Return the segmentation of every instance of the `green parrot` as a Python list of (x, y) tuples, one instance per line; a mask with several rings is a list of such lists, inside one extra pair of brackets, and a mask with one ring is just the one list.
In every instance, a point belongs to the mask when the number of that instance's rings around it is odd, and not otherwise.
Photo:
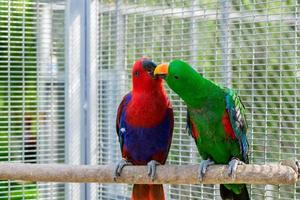
[[(221, 86), (205, 78), (201, 75), (188, 64), (180, 60), (175, 60), (167, 64), (160, 64), (155, 69), (154, 74), (164, 78), (170, 88), (175, 92), (183, 99), (187, 106), (187, 125), (189, 132), (195, 140), (199, 153), (203, 159), (199, 168), (199, 179), (202, 180), (208, 166), (214, 164), (229, 164), (228, 175), (234, 177), (238, 165), (248, 163), (248, 157), (247, 153), (249, 148), (246, 135), (247, 127), (245, 116), (245, 108), (237, 94), (233, 90)], [(223, 199), (246, 200), (250, 199), (247, 189), (245, 184), (225, 184), (220, 186), (220, 194)]]

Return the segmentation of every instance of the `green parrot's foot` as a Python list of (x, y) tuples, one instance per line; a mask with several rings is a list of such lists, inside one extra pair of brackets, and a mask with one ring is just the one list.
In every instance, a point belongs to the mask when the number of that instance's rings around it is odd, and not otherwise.
[(122, 160), (118, 162), (114, 172), (114, 180), (121, 175), (122, 169), (126, 166), (131, 165), (133, 164), (125, 159), (122, 159)]
[(148, 171), (147, 173), (148, 175), (151, 179), (153, 181), (155, 180), (156, 172), (156, 166), (159, 165), (160, 165), (160, 163), (154, 160), (151, 160), (151, 161), (147, 163)]
[(215, 164), (215, 162), (209, 158), (210, 159), (204, 160), (202, 160), (199, 167), (198, 175), (198, 179), (202, 182), (204, 176), (208, 167), (211, 165)]
[(228, 171), (228, 175), (232, 178), (235, 178), (236, 174), (237, 166), (240, 165), (244, 165), (245, 163), (241, 161), (237, 158), (232, 158), (228, 165), (229, 165)]

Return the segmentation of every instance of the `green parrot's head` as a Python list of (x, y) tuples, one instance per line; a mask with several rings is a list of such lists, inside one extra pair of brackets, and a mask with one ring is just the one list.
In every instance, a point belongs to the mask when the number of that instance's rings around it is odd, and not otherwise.
[(165, 80), (171, 89), (184, 99), (184, 97), (189, 96), (193, 93), (193, 89), (198, 82), (197, 79), (199, 79), (199, 75), (197, 71), (192, 68), (189, 64), (180, 60), (174, 60), (168, 64), (164, 63), (159, 65), (155, 68), (154, 73), (155, 76), (159, 76), (165, 79)]

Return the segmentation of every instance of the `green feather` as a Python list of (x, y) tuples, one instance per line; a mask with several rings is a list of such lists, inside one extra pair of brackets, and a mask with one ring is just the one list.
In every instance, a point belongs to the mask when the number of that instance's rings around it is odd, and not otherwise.
[(240, 151), (243, 157), (243, 159), (246, 163), (248, 162), (248, 158), (247, 154), (248, 150), (248, 144), (246, 135), (247, 129), (247, 124), (245, 116), (245, 108), (240, 98), (235, 91), (231, 89), (225, 88), (226, 97), (225, 95), (226, 103), (226, 108), (229, 114), (231, 125), (237, 138), (239, 142), (240, 147)]
[[(245, 112), (245, 109), (239, 97), (234, 91), (218, 85), (202, 76), (188, 64), (179, 60), (174, 60), (169, 64), (168, 73), (165, 79), (170, 88), (180, 96), (185, 102), (187, 106), (189, 117), (194, 123), (201, 136), (195, 141), (200, 154), (203, 159), (212, 158), (216, 163), (223, 164), (228, 164), (232, 157), (235, 157), (247, 162), (247, 155), (248, 145), (246, 135), (247, 124), (244, 116)], [(236, 135), (237, 141), (227, 137), (223, 126), (222, 119), (227, 108), (233, 129)], [(245, 185), (231, 185), (224, 185), (229, 189), (238, 194)]]

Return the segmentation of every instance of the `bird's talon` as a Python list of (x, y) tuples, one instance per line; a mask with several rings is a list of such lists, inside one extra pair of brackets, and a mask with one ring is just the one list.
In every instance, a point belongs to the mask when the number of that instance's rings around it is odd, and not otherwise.
[(242, 165), (245, 164), (245, 163), (236, 158), (231, 158), (233, 159), (229, 162), (228, 166), (229, 164), (228, 171), (228, 176), (234, 179), (236, 176), (236, 172), (238, 165)]
[(154, 181), (155, 180), (156, 170), (156, 166), (159, 165), (160, 165), (160, 163), (154, 160), (151, 160), (151, 161), (147, 163), (148, 171), (147, 175), (148, 173), (148, 175), (151, 179), (151, 181)]
[(124, 167), (130, 165), (131, 165), (133, 164), (125, 159), (123, 159), (118, 162), (114, 172), (114, 176), (113, 177), (114, 181), (116, 181), (117, 177), (121, 176), (121, 173)]
[(202, 182), (207, 169), (209, 166), (214, 164), (214, 161), (210, 159), (206, 159), (208, 160), (202, 160), (199, 167), (198, 174), (198, 178), (200, 182)]

